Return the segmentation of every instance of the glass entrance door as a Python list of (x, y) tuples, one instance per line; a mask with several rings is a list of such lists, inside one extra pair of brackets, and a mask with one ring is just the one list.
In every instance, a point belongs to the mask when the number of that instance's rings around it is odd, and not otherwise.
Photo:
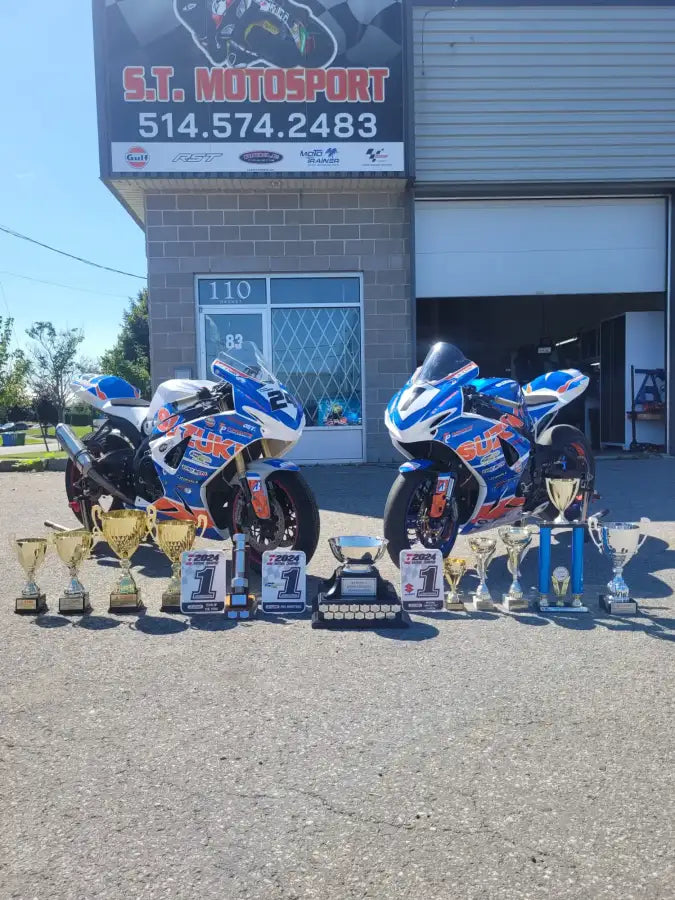
[(305, 410), (306, 427), (300, 440), (289, 456), (300, 462), (361, 462), (364, 458), (363, 330), (361, 277), (357, 274), (234, 276), (196, 276), (196, 288), (199, 317), (200, 370), (202, 377), (211, 378), (211, 364), (218, 356), (235, 351), (247, 340), (255, 343), (271, 363), (272, 371), (299, 401)]
[(207, 379), (211, 376), (211, 365), (214, 359), (241, 348), (244, 342), (251, 341), (265, 353), (266, 349), (264, 316), (263, 312), (229, 310), (206, 313), (202, 318), (203, 338), (202, 345), (205, 350), (205, 366)]

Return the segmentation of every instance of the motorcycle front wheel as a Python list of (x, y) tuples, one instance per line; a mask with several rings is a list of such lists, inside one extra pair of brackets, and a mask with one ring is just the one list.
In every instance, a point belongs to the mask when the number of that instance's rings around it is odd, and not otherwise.
[(266, 520), (258, 519), (241, 489), (237, 488), (236, 492), (230, 503), (230, 534), (243, 533), (247, 536), (250, 564), (254, 571), (260, 572), (262, 565), (262, 555), (267, 550), (282, 549), (304, 551), (308, 565), (318, 544), (320, 526), (318, 509), (311, 489), (300, 473), (280, 470), (271, 475), (266, 482), (270, 505), (271, 517)]
[(384, 513), (384, 535), (388, 542), (388, 552), (394, 564), (398, 567), (400, 551), (418, 546), (430, 549), (439, 549), (444, 557), (449, 554), (456, 540), (459, 526), (457, 504), (453, 499), (447, 505), (443, 516), (437, 519), (431, 518), (430, 513), (436, 481), (436, 474), (427, 470), (419, 470), (403, 474), (399, 474), (388, 495)]

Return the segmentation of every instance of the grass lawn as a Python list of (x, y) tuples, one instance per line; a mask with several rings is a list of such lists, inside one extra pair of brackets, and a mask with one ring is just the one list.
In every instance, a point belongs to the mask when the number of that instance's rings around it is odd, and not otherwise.
[[(44, 444), (39, 426), (35, 426), (26, 431), (26, 445), (31, 444)], [(91, 426), (87, 425), (75, 425), (70, 426), (77, 437), (81, 438), (93, 430)], [(55, 439), (54, 429), (51, 426), (48, 430), (48, 439)]]
[(4, 462), (7, 461), (15, 463), (24, 463), (29, 464), (39, 460), (64, 459), (67, 455), (63, 452), (47, 452), (45, 451), (39, 452), (18, 455), (14, 457), (10, 456), (4, 456), (0, 457), (0, 460)]

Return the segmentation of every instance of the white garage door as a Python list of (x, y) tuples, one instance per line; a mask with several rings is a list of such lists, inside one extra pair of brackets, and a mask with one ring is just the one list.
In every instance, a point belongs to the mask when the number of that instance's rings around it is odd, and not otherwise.
[(415, 208), (416, 224), (416, 285), (418, 298), (522, 295), (662, 292), (666, 286), (666, 200), (661, 198), (614, 199), (493, 201), (418, 201)]

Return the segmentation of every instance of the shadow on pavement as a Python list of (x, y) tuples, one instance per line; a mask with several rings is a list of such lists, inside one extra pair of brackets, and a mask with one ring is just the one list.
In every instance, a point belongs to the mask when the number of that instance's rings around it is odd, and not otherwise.
[(224, 614), (191, 616), (187, 623), (189, 628), (200, 631), (217, 632), (230, 630), (241, 625), (250, 624), (250, 620), (233, 620), (225, 618)]
[(81, 628), (94, 631), (101, 631), (111, 629), (117, 627), (123, 623), (119, 620), (110, 617), (97, 615), (88, 615), (82, 617), (80, 620), (74, 623), (75, 627)]
[(408, 642), (420, 642), (435, 638), (439, 635), (439, 630), (434, 626), (426, 622), (412, 621), (410, 627), (404, 629), (398, 628), (374, 628), (371, 630), (380, 637), (395, 641)]
[(65, 616), (46, 614), (40, 614), (31, 623), (45, 629), (61, 627), (71, 624), (71, 621)]
[(162, 616), (147, 615), (147, 614), (138, 618), (135, 622), (129, 623), (129, 628), (149, 635), (158, 636), (162, 636), (173, 635), (188, 630), (189, 626), (188, 622), (183, 619), (178, 619)]

